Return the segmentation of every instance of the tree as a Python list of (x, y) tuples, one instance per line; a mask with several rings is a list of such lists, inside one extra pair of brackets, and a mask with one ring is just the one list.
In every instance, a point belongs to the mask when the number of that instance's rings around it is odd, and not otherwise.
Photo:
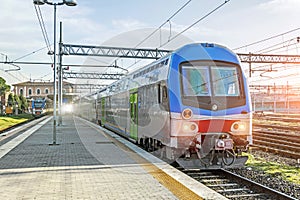
[(6, 80), (4, 80), (1, 76), (0, 79), (0, 96), (4, 95), (6, 91), (7, 93), (10, 89), (10, 86), (6, 84)]
[(13, 113), (13, 109), (15, 104), (15, 101), (14, 96), (11, 92), (8, 97), (7, 103), (7, 107), (6, 114), (12, 114)]
[(22, 111), (22, 112), (26, 112), (26, 111), (28, 108), (28, 103), (26, 98), (21, 94), (20, 93), (19, 97), (21, 104), (20, 106), (19, 104), (19, 106)]
[(8, 97), (7, 104), (7, 105), (11, 107), (15, 105), (15, 101), (14, 96), (11, 92)]
[(14, 111), (17, 107), (18, 105), (18, 111), (21, 111), (21, 104), (22, 106), (21, 101), (18, 95), (15, 94), (14, 96), (15, 102)]
[(6, 98), (5, 97), (5, 93), (9, 91), (10, 91), (10, 86), (6, 84), (6, 80), (1, 77), (0, 78), (0, 100), (1, 98), (0, 105), (0, 111), (2, 115), (3, 113), (3, 105), (2, 105), (4, 101), (2, 99)]

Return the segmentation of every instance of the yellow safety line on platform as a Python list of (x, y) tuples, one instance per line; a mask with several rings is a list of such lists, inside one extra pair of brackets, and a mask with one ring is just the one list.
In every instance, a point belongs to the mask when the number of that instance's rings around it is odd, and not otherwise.
[(202, 200), (204, 199), (200, 197), (189, 189), (183, 185), (175, 179), (164, 172), (158, 168), (154, 165), (149, 163), (150, 164), (142, 164), (142, 167), (163, 185), (171, 191), (174, 195), (180, 199), (185, 200), (195, 200), (200, 199), (198, 200)]

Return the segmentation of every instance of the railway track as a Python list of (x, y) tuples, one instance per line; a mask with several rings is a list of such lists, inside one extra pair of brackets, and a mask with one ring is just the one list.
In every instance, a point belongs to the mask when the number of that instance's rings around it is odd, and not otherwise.
[(285, 125), (287, 126), (272, 124), (260, 124), (254, 123), (253, 126), (259, 128), (271, 129), (275, 130), (284, 131), (299, 131), (300, 133), (300, 125)]
[[(300, 123), (299, 125), (300, 119), (300, 115), (289, 115), (274, 113), (270, 113), (264, 114), (260, 113), (259, 115), (254, 115), (254, 119), (260, 120), (258, 123), (253, 122), (253, 147), (257, 148), (264, 151), (270, 152), (294, 159), (300, 159)], [(263, 124), (259, 123), (263, 122)]]
[[(254, 129), (252, 133), (253, 135), (253, 143), (252, 147), (255, 147), (265, 151), (270, 152), (277, 154), (283, 155), (284, 157), (288, 157), (296, 159), (300, 159), (300, 134), (293, 134), (288, 132), (284, 132), (264, 130)], [(255, 124), (255, 127), (262, 127), (260, 126), (256, 126)], [(287, 130), (287, 127), (285, 127), (285, 130)]]
[(49, 116), (46, 115), (46, 116), (41, 117), (26, 121), (22, 123), (20, 123), (16, 125), (4, 130), (0, 132), (0, 145), (4, 143), (9, 139), (12, 137), (14, 137), (22, 133), (31, 127), (42, 121)]
[(20, 123), (16, 124), (4, 129), (0, 130), (0, 135), (4, 133), (9, 132), (11, 130), (15, 129), (19, 127), (22, 127), (27, 124), (33, 121), (38, 120), (38, 119), (48, 115), (49, 114), (42, 114), (42, 115), (34, 117), (35, 118), (29, 119)]
[(257, 183), (226, 170), (211, 171), (189, 170), (181, 170), (185, 173), (191, 177), (224, 196), (229, 199), (236, 200), (263, 200), (270, 199), (275, 200), (273, 199), (280, 200), (296, 200), (296, 199), (287, 195)]
[(300, 115), (289, 115), (277, 114), (273, 114), (259, 115), (255, 114), (253, 115), (254, 119), (259, 119), (259, 120), (261, 119), (269, 121), (274, 121), (293, 123), (299, 123), (300, 121)]

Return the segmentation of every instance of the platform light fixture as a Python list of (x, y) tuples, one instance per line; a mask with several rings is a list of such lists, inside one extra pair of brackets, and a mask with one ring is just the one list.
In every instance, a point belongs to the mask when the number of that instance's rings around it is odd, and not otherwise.
[(47, 0), (33, 0), (33, 3), (36, 5), (44, 5), (45, 3), (51, 5), (56, 5), (54, 4), (59, 5), (67, 4), (65, 5), (69, 6), (76, 6), (77, 4), (76, 0), (63, 0), (63, 2), (55, 3), (51, 2)]
[[(56, 52), (56, 6), (60, 5), (64, 5), (64, 4), (68, 6), (76, 6), (77, 4), (76, 0), (64, 0), (61, 2), (51, 2), (47, 0), (33, 0), (33, 3), (36, 5), (45, 5), (43, 4), (53, 5), (54, 7), (54, 50), (53, 54), (54, 60), (53, 58), (54, 76), (54, 81), (53, 102), (53, 141), (53, 145), (56, 145), (56, 98), (57, 94), (56, 75)], [(60, 72), (59, 76), (63, 76), (61, 74), (62, 70), (60, 70)], [(60, 67), (61, 69), (61, 66)]]

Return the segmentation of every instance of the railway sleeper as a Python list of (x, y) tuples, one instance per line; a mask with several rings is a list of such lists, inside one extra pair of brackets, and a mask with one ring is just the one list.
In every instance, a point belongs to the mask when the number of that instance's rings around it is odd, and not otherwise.
[(223, 184), (208, 184), (205, 186), (213, 188), (216, 187), (236, 187), (240, 186), (236, 183), (227, 183)]
[(247, 192), (248, 193), (252, 191), (246, 188), (233, 188), (231, 189), (221, 189), (215, 190), (219, 193), (223, 193), (236, 192)]
[(226, 195), (226, 197), (231, 199), (235, 199), (248, 198), (246, 199), (253, 197), (251, 198), (260, 197), (266, 197), (266, 194), (262, 193), (253, 193), (249, 194), (240, 194)]

